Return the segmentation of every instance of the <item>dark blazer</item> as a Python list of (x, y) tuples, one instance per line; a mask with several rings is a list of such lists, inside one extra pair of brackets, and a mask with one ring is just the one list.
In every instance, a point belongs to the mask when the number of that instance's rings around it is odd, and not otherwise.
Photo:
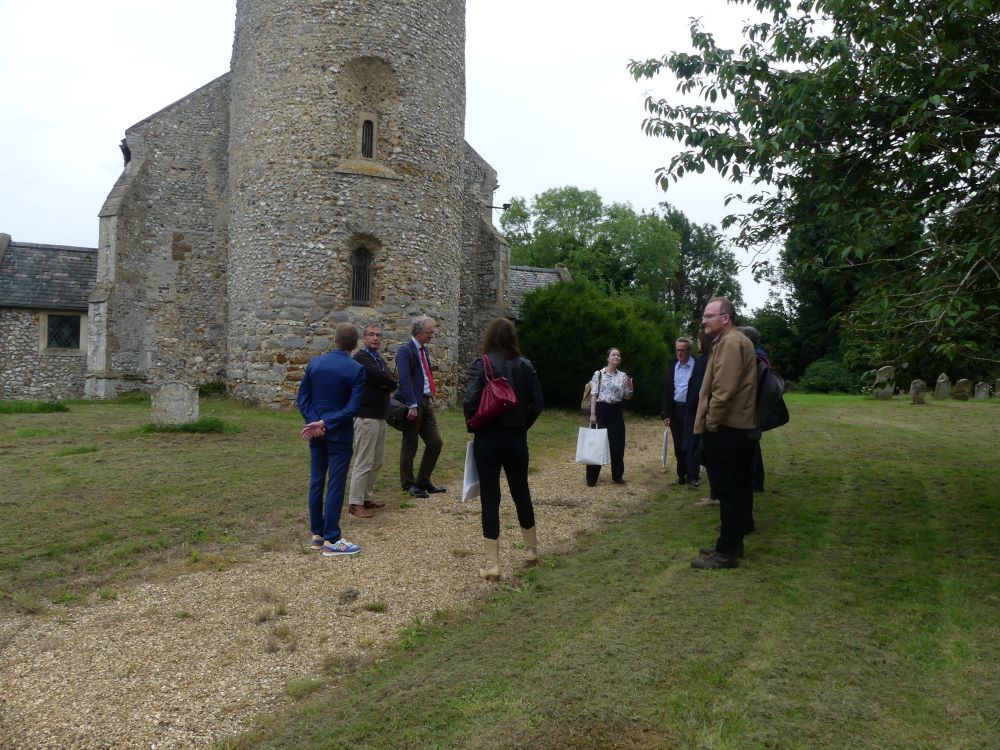
[[(675, 367), (678, 361), (675, 357), (669, 362), (664, 381), (661, 409), (661, 419), (665, 419), (672, 415), (672, 410), (675, 379)], [(688, 391), (685, 404), (690, 404), (692, 399), (692, 389), (689, 381)], [(697, 369), (697, 358), (692, 355), (689, 360), (695, 368), (692, 372), (692, 379)], [(698, 394), (697, 389), (694, 389), (694, 402), (697, 406)]]
[(703, 355), (699, 357), (692, 356), (694, 367), (688, 386), (688, 395), (685, 405), (685, 431), (683, 448), (694, 450), (694, 424), (697, 412), (699, 394), (707, 366), (708, 355)]
[(335, 442), (353, 442), (353, 422), (365, 385), (365, 369), (353, 360), (346, 351), (334, 350), (310, 360), (299, 387), (296, 403), (306, 423), (322, 420), (326, 427), (325, 440)]
[[(398, 380), (398, 390), (400, 399), (408, 406), (415, 405), (419, 407), (424, 399), (424, 374), (418, 350), (412, 339), (397, 347), (395, 364)], [(428, 351), (428, 363), (431, 368), (429, 353)]]
[(382, 364), (382, 368), (369, 351), (361, 347), (354, 355), (354, 360), (361, 364), (365, 370), (366, 382), (365, 388), (359, 403), (356, 417), (374, 419), (385, 419), (390, 395), (396, 387), (396, 382), (390, 373), (384, 359), (380, 357)]
[[(492, 351), (489, 355), (495, 375), (509, 379), (517, 397), (518, 404), (512, 411), (502, 415), (485, 427), (498, 427), (527, 430), (534, 424), (544, 407), (544, 402), (539, 380), (531, 362), (523, 357), (507, 359), (498, 353)], [(478, 357), (470, 369), (469, 379), (463, 405), (464, 416), (467, 420), (474, 415), (479, 405), (481, 394), (485, 381), (482, 357)]]

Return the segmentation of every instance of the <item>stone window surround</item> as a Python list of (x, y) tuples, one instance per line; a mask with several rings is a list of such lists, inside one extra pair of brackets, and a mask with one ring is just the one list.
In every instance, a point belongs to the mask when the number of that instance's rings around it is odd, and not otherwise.
[[(45, 356), (61, 356), (86, 357), (87, 351), (88, 319), (86, 313), (67, 310), (38, 311), (38, 354)], [(80, 346), (76, 348), (64, 348), (48, 347), (48, 319), (50, 315), (54, 315), (70, 317), (78, 317), (80, 321)]]

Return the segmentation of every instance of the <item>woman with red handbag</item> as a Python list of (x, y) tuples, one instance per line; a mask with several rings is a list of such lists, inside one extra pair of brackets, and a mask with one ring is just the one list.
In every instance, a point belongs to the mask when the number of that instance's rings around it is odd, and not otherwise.
[[(500, 581), (499, 544), (500, 470), (504, 470), (518, 517), (527, 554), (527, 566), (537, 565), (538, 559), (534, 512), (527, 480), (529, 459), (527, 432), (543, 410), (543, 396), (537, 375), (530, 361), (522, 356), (513, 324), (507, 318), (496, 318), (488, 327), (483, 338), (482, 355), (472, 366), (463, 405), (469, 430), (474, 433), (473, 452), (479, 477), (483, 535), (486, 564), (479, 571), (480, 576), (489, 581)], [(495, 394), (507, 392), (506, 384), (494, 382), (505, 378), (517, 401), (511, 405), (508, 397), (502, 406), (492, 405), (488, 415), (481, 408), (488, 398), (495, 405)]]

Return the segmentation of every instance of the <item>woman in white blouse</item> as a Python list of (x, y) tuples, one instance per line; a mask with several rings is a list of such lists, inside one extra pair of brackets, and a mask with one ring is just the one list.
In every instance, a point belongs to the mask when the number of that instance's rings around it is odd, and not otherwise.
[[(634, 387), (633, 379), (619, 369), (621, 354), (619, 348), (608, 349), (606, 367), (594, 373), (591, 383), (591, 405), (590, 420), (591, 426), (607, 429), (610, 451), (612, 481), (617, 484), (624, 484), (624, 464), (625, 428), (622, 407), (623, 400), (632, 398)], [(596, 486), (602, 466), (587, 465), (586, 476), (588, 486)]]

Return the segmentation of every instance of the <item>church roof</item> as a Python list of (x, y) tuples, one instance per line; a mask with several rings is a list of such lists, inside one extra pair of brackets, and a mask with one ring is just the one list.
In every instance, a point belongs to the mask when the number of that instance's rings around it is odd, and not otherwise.
[(0, 307), (43, 309), (88, 310), (87, 299), (96, 282), (97, 250), (92, 248), (7, 242), (7, 235), (0, 235)]
[(546, 268), (512, 265), (510, 269), (509, 282), (510, 305), (514, 318), (519, 320), (521, 307), (525, 298), (530, 292), (558, 283), (561, 279), (558, 271), (553, 268)]

